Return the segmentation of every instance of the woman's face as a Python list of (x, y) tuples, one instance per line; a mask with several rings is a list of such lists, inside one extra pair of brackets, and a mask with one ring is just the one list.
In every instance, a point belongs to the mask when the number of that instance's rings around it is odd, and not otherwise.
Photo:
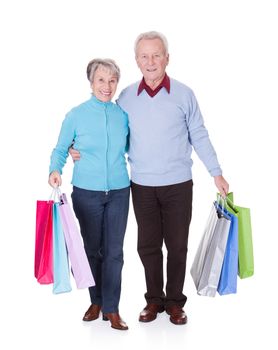
[(116, 75), (113, 74), (110, 70), (105, 67), (100, 65), (95, 72), (94, 76), (93, 81), (91, 84), (91, 86), (93, 93), (97, 99), (103, 102), (107, 102), (111, 101), (116, 91), (118, 82), (117, 79)]

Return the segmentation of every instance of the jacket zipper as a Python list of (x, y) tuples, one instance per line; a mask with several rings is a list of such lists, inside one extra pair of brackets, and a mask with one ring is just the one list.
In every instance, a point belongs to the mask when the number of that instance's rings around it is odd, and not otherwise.
[(105, 111), (106, 127), (106, 178), (105, 176), (106, 188), (105, 193), (107, 196), (109, 191), (108, 178), (108, 157), (109, 141), (108, 124), (107, 107), (106, 105), (105, 107)]

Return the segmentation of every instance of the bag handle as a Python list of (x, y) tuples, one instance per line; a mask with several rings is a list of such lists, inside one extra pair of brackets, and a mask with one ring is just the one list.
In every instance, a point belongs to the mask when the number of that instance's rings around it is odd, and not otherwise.
[(224, 204), (225, 202), (226, 206), (230, 207), (235, 213), (238, 213), (238, 211), (234, 205), (233, 201), (226, 196), (225, 198), (223, 197), (218, 193), (217, 196), (217, 201), (219, 200), (220, 202), (219, 197), (224, 199)]
[[(224, 210), (225, 206), (226, 208), (227, 206), (226, 198), (220, 195), (219, 194), (217, 199), (216, 206), (217, 204), (216, 208), (218, 212), (221, 216), (221, 217), (225, 217), (227, 216)], [(222, 200), (222, 204), (221, 202)]]
[(55, 202), (56, 197), (58, 202), (59, 202), (59, 198), (61, 194), (61, 191), (58, 185), (57, 187), (53, 187), (53, 188), (48, 201), (49, 203), (52, 199)]

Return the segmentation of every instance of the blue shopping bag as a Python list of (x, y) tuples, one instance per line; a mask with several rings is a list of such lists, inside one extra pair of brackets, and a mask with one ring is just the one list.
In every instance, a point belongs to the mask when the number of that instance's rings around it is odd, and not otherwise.
[(235, 293), (237, 292), (237, 286), (238, 264), (238, 218), (234, 215), (229, 212), (225, 209), (225, 213), (231, 218), (231, 224), (228, 236), (228, 239), (225, 252), (220, 278), (217, 290), (220, 295), (225, 295)]
[(68, 257), (66, 245), (64, 235), (60, 218), (59, 210), (58, 209), (59, 203), (53, 203), (53, 246), (54, 272), (53, 293), (56, 294), (67, 292), (69, 292), (72, 290), (70, 281), (70, 277)]

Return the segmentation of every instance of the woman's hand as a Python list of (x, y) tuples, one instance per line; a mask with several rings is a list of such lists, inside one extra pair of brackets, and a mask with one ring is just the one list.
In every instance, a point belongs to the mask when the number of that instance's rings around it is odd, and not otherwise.
[(61, 186), (62, 182), (61, 176), (59, 172), (58, 171), (54, 171), (50, 174), (48, 182), (50, 186), (54, 187), (52, 188), (58, 188), (56, 187)]

